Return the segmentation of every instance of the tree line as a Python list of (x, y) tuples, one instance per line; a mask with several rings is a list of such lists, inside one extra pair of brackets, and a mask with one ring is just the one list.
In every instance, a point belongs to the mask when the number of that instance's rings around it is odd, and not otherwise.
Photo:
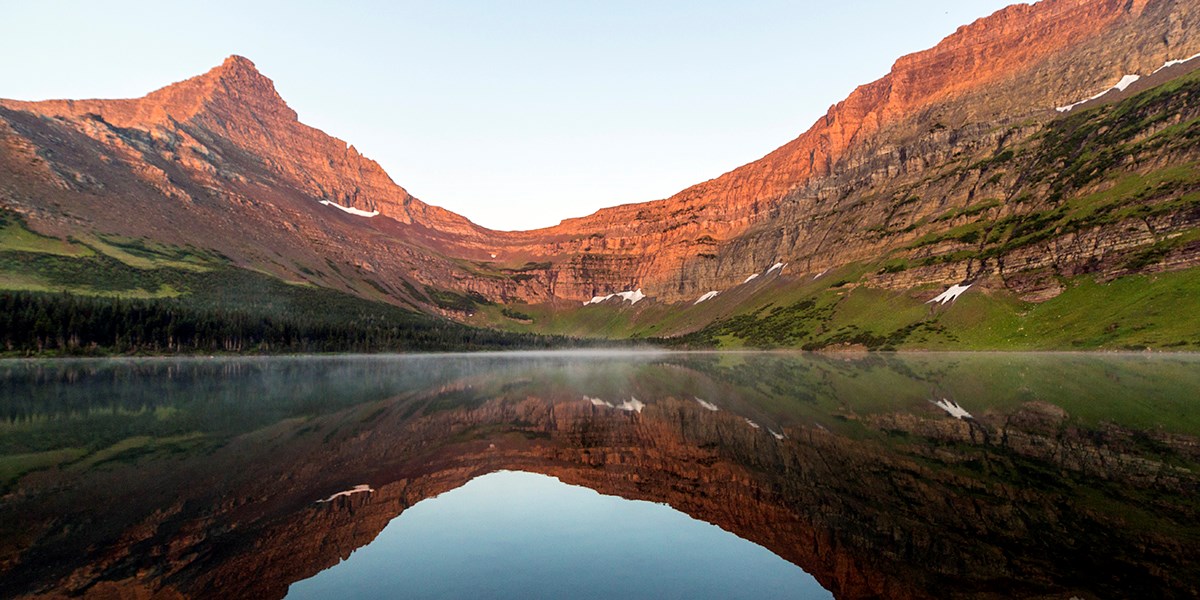
[(0, 292), (0, 348), (8, 355), (34, 355), (260, 353), (442, 351), (545, 348), (577, 345), (581, 342), (566, 337), (504, 332), (471, 327), (387, 306), (377, 311), (361, 310), (348, 314), (334, 314), (311, 310), (269, 313), (224, 306), (200, 306), (176, 299), (128, 299), (81, 296), (63, 293), (21, 292)]

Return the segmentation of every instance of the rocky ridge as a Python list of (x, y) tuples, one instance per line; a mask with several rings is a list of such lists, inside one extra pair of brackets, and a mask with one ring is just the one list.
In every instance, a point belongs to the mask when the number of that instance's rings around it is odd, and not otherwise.
[[(1054, 276), (1085, 272), (1112, 249), (1136, 250), (1162, 237), (1126, 234), (1127, 222), (1048, 240), (1057, 250), (1049, 266), (1042, 246), (1015, 247), (990, 261), (953, 259), (955, 245), (910, 247), (915, 242), (963, 223), (937, 217), (953, 210), (969, 210), (986, 197), (999, 203), (975, 218), (998, 219), (1038, 212), (1045, 188), (1024, 186), (1024, 171), (969, 168), (1029, 144), (1063, 116), (1055, 108), (1090, 96), (1129, 73), (1149, 73), (1167, 61), (1200, 53), (1200, 42), (1189, 33), (1200, 27), (1200, 7), (1195, 0), (1044, 0), (1031, 5), (1015, 5), (960, 29), (934, 48), (901, 58), (887, 76), (856, 90), (808, 131), (759, 160), (661, 201), (615, 207), (545, 229), (523, 232), (494, 232), (412, 197), (376, 164), (342, 141), (303, 124), (248, 59), (234, 57), (207, 73), (133, 100), (0, 101), (0, 167), (8, 184), (0, 187), (0, 204), (25, 215), (38, 230), (65, 237), (87, 229), (213, 248), (240, 265), (373, 297), (377, 287), (388, 301), (430, 307), (424, 287), (471, 293), (499, 302), (577, 301), (639, 288), (658, 302), (691, 301), (708, 291), (728, 289), (779, 261), (793, 272), (816, 274), (841, 265), (893, 255), (933, 263), (869, 279), (872, 286), (899, 287), (993, 277), (990, 287), (1008, 287), (1034, 301), (1055, 294)], [(1157, 163), (1187, 164), (1197, 158), (1194, 149), (1167, 155), (1146, 155), (1135, 170)], [(1161, 264), (1167, 269), (1196, 265), (1196, 257), (1181, 255)], [(1163, 215), (1180, 230), (1195, 226), (1187, 213)], [(381, 216), (368, 218), (333, 210), (328, 204)]]

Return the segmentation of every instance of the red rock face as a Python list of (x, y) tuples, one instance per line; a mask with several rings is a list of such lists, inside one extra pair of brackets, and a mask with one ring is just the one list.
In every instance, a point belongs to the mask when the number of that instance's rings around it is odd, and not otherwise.
[[(1200, 3), (1196, 0), (1044, 0), (1031, 5), (1015, 5), (960, 29), (934, 48), (898, 59), (889, 75), (861, 87), (800, 136), (761, 159), (663, 200), (611, 208), (549, 228), (524, 232), (495, 232), (412, 197), (376, 164), (343, 141), (303, 124), (249, 60), (236, 56), (207, 73), (132, 100), (0, 101), (0, 174), (13, 183), (0, 190), (0, 204), (27, 214), (36, 227), (66, 235), (82, 227), (216, 248), (241, 263), (288, 275), (289, 264), (262, 267), (265, 256), (282, 255), (297, 263), (319, 268), (328, 259), (369, 273), (398, 298), (413, 301), (399, 285), (406, 282), (480, 293), (497, 301), (585, 300), (595, 295), (640, 288), (659, 301), (691, 300), (707, 290), (726, 289), (779, 260), (814, 272), (854, 261), (872, 259), (911, 240), (896, 237), (869, 243), (856, 236), (864, 223), (888, 219), (887, 197), (952, 160), (985, 155), (1057, 116), (1053, 108), (1095, 94), (1127, 73), (1148, 73), (1167, 60), (1200, 53)], [(318, 211), (315, 200), (379, 213), (391, 219), (357, 220)], [(959, 190), (935, 190), (913, 209), (928, 214), (958, 201)], [(362, 294), (365, 287), (330, 276), (318, 283)], [(140, 213), (135, 223), (111, 215), (119, 202)], [(529, 262), (546, 263), (513, 278), (511, 270)], [(63, 217), (64, 201), (71, 205), (72, 220)], [(1021, 123), (1015, 136), (998, 132)], [(956, 275), (947, 271), (929, 275), (935, 279)]]
[[(919, 145), (930, 137), (930, 127), (958, 132), (971, 124), (999, 125), (1022, 119), (1047, 120), (1055, 115), (1050, 109), (1101, 90), (1127, 73), (1148, 73), (1171, 57), (1189, 56), (1200, 50), (1200, 40), (1177, 27), (1180, 22), (1200, 27), (1196, 2), (1129, 2), (1121, 0), (1048, 0), (1031, 5), (1015, 5), (962, 28), (932, 49), (900, 58), (887, 76), (857, 89), (802, 135), (763, 158), (662, 201), (616, 207), (542, 231), (547, 235), (605, 232), (604, 252), (628, 252), (642, 256), (637, 279), (653, 292), (672, 299), (688, 299), (705, 290), (727, 288), (778, 260), (810, 261), (822, 251), (825, 255), (816, 270), (862, 258), (841, 253), (836, 238), (821, 249), (803, 247), (814, 239), (801, 240), (777, 254), (741, 257), (727, 273), (706, 273), (702, 267), (686, 264), (704, 251), (694, 241), (706, 235), (722, 241), (738, 237), (751, 228), (776, 218), (780, 200), (792, 194), (804, 197), (855, 194), (855, 188), (833, 179), (863, 169), (876, 183), (938, 161), (937, 155), (922, 159)], [(903, 155), (895, 164), (870, 165), (870, 155), (882, 151)], [(806, 218), (821, 219), (808, 206), (801, 206)]]
[(376, 162), (361, 155), (352, 145), (299, 122), (296, 114), (277, 93), (271, 80), (260, 74), (249, 59), (232, 55), (221, 65), (204, 74), (157, 90), (142, 98), (127, 100), (60, 100), (32, 103), (4, 101), (5, 106), (42, 115), (80, 119), (93, 115), (117, 127), (195, 136), (194, 145), (184, 149), (203, 152), (205, 143), (251, 154), (269, 172), (308, 196), (368, 211), (378, 210), (403, 223), (419, 222), (438, 229), (475, 228), (465, 218), (420, 202), (393, 181)]

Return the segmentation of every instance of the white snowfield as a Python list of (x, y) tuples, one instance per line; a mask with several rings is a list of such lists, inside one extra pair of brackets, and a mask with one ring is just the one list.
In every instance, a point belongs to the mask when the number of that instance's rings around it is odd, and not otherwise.
[(1196, 54), (1186, 58), (1166, 61), (1162, 66), (1155, 70), (1152, 74), (1157, 73), (1162, 70), (1167, 68), (1188, 62), (1195, 59), (1200, 58), (1200, 53)]
[[(1142, 77), (1137, 74), (1127, 74), (1117, 83), (1113, 86), (1095, 95), (1083, 100), (1064, 106), (1057, 107), (1056, 110), (1061, 113), (1068, 112), (1078, 106), (1104, 96), (1114, 90), (1123, 91)], [(1160, 67), (1151, 73), (1153, 75), (1164, 69), (1191, 61), (1200, 58), (1200, 53), (1183, 59), (1168, 60)]]
[(635, 304), (646, 297), (640, 288), (635, 291), (628, 291), (611, 294), (604, 296), (596, 296), (582, 305), (586, 306), (601, 303), (613, 298), (619, 297), (624, 301), (628, 301), (632, 304)]
[(359, 493), (373, 493), (375, 490), (366, 484), (360, 484), (349, 490), (339, 492), (332, 495), (325, 499), (316, 501), (319, 503), (328, 503), (339, 497), (348, 496)]
[(748, 283), (753, 280), (759, 277), (759, 274), (756, 273), (749, 276), (741, 283), (743, 284)]
[(777, 440), (781, 440), (785, 439), (786, 436), (773, 430), (769, 429), (768, 430), (772, 436), (776, 438)]
[(1141, 75), (1132, 74), (1130, 75), (1125, 75), (1113, 88), (1123, 92), (1126, 89), (1141, 78)]
[(748, 418), (744, 418), (744, 421), (749, 425), (755, 429), (761, 429), (761, 426), (752, 420)]
[(786, 266), (786, 263), (778, 262), (771, 266), (766, 272), (768, 274), (776, 270), (780, 270)]
[(696, 402), (697, 402), (704, 408), (710, 411), (720, 411), (719, 407), (712, 403), (699, 398), (700, 397), (695, 397)]
[(966, 285), (954, 285), (938, 296), (926, 302), (927, 304), (932, 303), (944, 304), (956, 300), (959, 296), (970, 288), (974, 284), (968, 284)]
[(1105, 90), (1093, 96), (1066, 106), (1057, 107), (1056, 110), (1063, 113), (1068, 112), (1078, 106), (1104, 96), (1114, 90), (1123, 91), (1129, 86), (1140, 79), (1139, 75), (1134, 74), (1132, 75), (1126, 75), (1116, 84), (1112, 87)]
[(697, 299), (692, 305), (697, 305), (713, 298), (720, 294), (720, 291), (711, 291), (704, 294)]
[(350, 207), (346, 207), (331, 201), (325, 200), (320, 200), (321, 205), (331, 206), (353, 215), (364, 217), (374, 217), (380, 214), (378, 211), (364, 211), (360, 209)]
[(945, 411), (956, 419), (973, 418), (971, 414), (952, 400), (945, 398), (935, 402), (929, 401)]
[(641, 413), (646, 404), (631, 396), (631, 400), (626, 400), (619, 404), (612, 403), (599, 398), (593, 398), (585, 395), (583, 399), (596, 406), (603, 406), (625, 411)]

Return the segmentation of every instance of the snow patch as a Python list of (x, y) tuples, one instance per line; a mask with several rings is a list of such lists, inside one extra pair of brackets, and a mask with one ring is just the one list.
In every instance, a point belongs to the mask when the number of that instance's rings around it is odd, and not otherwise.
[[(1070, 110), (1083, 104), (1095, 100), (1113, 90), (1123, 91), (1142, 77), (1137, 74), (1127, 74), (1115, 85), (1093, 96), (1066, 106), (1054, 109), (1061, 113), (1069, 113)], [(1168, 60), (1150, 74), (1158, 73), (1166, 68), (1184, 64), (1184, 62), (1192, 61), (1196, 59), (1200, 59), (1200, 54), (1194, 54), (1185, 59)]]
[(759, 274), (756, 273), (749, 276), (741, 283), (745, 284), (759, 277)]
[(697, 402), (704, 408), (710, 411), (718, 411), (720, 410), (718, 406), (712, 403), (699, 398), (695, 397), (696, 402)]
[(769, 433), (778, 440), (782, 440), (786, 438), (783, 434), (773, 431), (775, 430), (768, 429)]
[(1113, 87), (1119, 91), (1123, 91), (1131, 85), (1140, 79), (1140, 75), (1132, 74), (1134, 75), (1126, 75)]
[(777, 262), (766, 271), (767, 275), (776, 270), (780, 270), (786, 266), (787, 263)]
[(829, 269), (826, 269), (815, 275), (813, 278), (815, 280), (821, 277), (827, 273)]
[(1167, 68), (1188, 62), (1195, 59), (1200, 58), (1200, 52), (1190, 57), (1182, 59), (1170, 60), (1166, 62), (1152, 73), (1153, 74), (1157, 73), (1162, 70)]
[(720, 294), (720, 291), (711, 291), (704, 294), (697, 299), (692, 305), (697, 305), (713, 298)]
[(1057, 107), (1055, 111), (1062, 113), (1068, 112), (1078, 106), (1099, 98), (1105, 95), (1114, 88), (1109, 88), (1104, 91), (1085, 99), (1065, 106)]
[(624, 301), (628, 301), (632, 304), (635, 304), (646, 297), (640, 288), (634, 291), (628, 291), (611, 294), (604, 296), (596, 296), (582, 304), (585, 306), (602, 303), (612, 298), (619, 297)]
[(495, 259), (497, 255), (495, 254), (497, 253), (490, 253), (490, 258)]
[(375, 490), (366, 484), (362, 484), (348, 490), (342, 491), (334, 494), (323, 500), (317, 500), (317, 503), (328, 503), (339, 497), (348, 496), (359, 493), (373, 493)]
[(334, 207), (352, 215), (364, 217), (374, 217), (380, 214), (378, 211), (363, 211), (363, 210), (351, 207), (346, 207), (331, 201), (321, 199), (320, 204)]
[(956, 300), (959, 296), (970, 288), (974, 284), (968, 284), (966, 285), (954, 285), (938, 296), (926, 302), (927, 304), (932, 303), (944, 304)]
[(1123, 76), (1121, 80), (1112, 87), (1105, 90), (1091, 97), (1068, 105), (1055, 108), (1058, 112), (1063, 113), (1068, 112), (1074, 108), (1085, 103), (1095, 100), (1105, 95), (1114, 90), (1123, 91), (1135, 82), (1139, 80), (1141, 76), (1134, 74)]
[(755, 422), (748, 418), (744, 418), (745, 422), (749, 425), (755, 429), (761, 429), (761, 426)]
[(956, 419), (973, 418), (971, 414), (952, 400), (945, 398), (938, 401), (929, 401), (936, 406), (944, 410)]

